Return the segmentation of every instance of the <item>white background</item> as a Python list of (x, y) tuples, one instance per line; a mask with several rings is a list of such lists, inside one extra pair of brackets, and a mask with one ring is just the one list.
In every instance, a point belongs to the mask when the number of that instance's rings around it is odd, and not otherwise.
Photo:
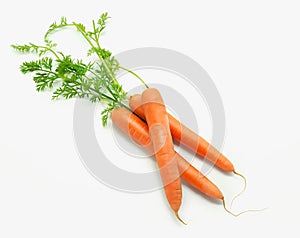
[[(299, 237), (299, 175), (300, 115), (299, 111), (300, 15), (299, 1), (268, 1), (264, 0), (244, 1), (233, 0), (227, 1), (115, 1), (60, 1), (12, 0), (0, 9), (1, 104), (0, 142), (0, 237), (92, 237), (125, 235), (133, 237), (152, 237), (162, 234), (174, 237), (218, 237), (222, 236), (241, 237), (284, 235), (291, 237)], [(163, 191), (141, 194), (124, 193), (107, 187), (96, 180), (84, 167), (74, 145), (72, 120), (74, 101), (51, 101), (49, 94), (34, 92), (34, 85), (28, 76), (22, 76), (18, 69), (19, 64), (27, 58), (17, 54), (10, 49), (11, 43), (41, 42), (43, 34), (49, 24), (63, 16), (86, 23), (95, 18), (103, 11), (108, 11), (112, 17), (104, 41), (106, 47), (116, 53), (139, 47), (152, 46), (169, 48), (183, 53), (195, 59), (212, 77), (222, 97), (226, 114), (226, 138), (222, 151), (232, 160), (239, 171), (244, 173), (248, 180), (248, 189), (232, 209), (237, 212), (245, 209), (269, 207), (266, 211), (245, 214), (237, 218), (231, 216), (224, 211), (220, 203), (212, 202), (185, 185), (181, 217), (190, 223), (185, 227), (175, 219), (165, 200)], [(215, 170), (208, 175), (222, 190), (229, 201), (241, 187), (241, 180)], [(209, 136), (210, 120), (204, 120), (202, 135)], [(70, 32), (72, 39), (77, 42), (77, 35)], [(148, 75), (144, 72), (147, 81), (154, 82)]]

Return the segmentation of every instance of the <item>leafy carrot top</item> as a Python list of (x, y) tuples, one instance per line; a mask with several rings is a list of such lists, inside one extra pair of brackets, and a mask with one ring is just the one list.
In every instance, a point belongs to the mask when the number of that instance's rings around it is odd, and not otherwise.
[[(92, 20), (92, 29), (88, 30), (82, 23), (70, 22), (63, 16), (59, 23), (54, 22), (49, 27), (44, 36), (44, 45), (38, 45), (31, 43), (20, 45), (16, 44), (11, 46), (16, 50), (23, 53), (32, 53), (38, 55), (39, 58), (35, 61), (23, 62), (20, 67), (21, 72), (25, 74), (30, 73), (34, 74), (33, 79), (36, 85), (36, 91), (53, 90), (52, 100), (63, 98), (67, 99), (74, 98), (85, 98), (93, 102), (101, 102), (106, 106), (102, 113), (102, 122), (105, 127), (107, 120), (110, 113), (113, 109), (122, 106), (128, 108), (123, 102), (126, 98), (127, 94), (117, 80), (117, 71), (124, 70), (136, 77), (147, 87), (145, 83), (137, 74), (126, 68), (121, 66), (116, 58), (106, 49), (100, 46), (100, 41), (101, 34), (106, 27), (109, 18), (108, 13), (102, 13), (97, 21)], [(84, 38), (88, 43), (90, 47), (87, 52), (87, 56), (96, 55), (98, 60), (86, 62), (80, 59), (75, 59), (71, 56), (56, 50), (57, 44), (48, 38), (57, 31), (67, 28), (75, 28)]]

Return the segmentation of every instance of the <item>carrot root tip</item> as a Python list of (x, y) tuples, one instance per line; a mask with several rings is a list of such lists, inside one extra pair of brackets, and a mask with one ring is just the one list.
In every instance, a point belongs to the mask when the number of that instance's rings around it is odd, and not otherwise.
[(236, 214), (232, 212), (228, 209), (227, 208), (225, 203), (225, 199), (223, 198), (222, 200), (223, 206), (225, 210), (225, 211), (234, 216), (237, 217), (245, 213), (252, 212), (257, 212), (266, 210), (268, 208), (256, 209), (252, 209), (246, 210)]
[(228, 210), (226, 206), (224, 196), (222, 199), (222, 203), (225, 210), (225, 211), (234, 216), (236, 217), (240, 214), (235, 214), (233, 213), (229, 210)]
[(187, 225), (187, 223), (182, 220), (179, 215), (177, 211), (175, 213), (176, 218), (182, 223), (185, 225)]
[(242, 178), (244, 182), (244, 185), (242, 190), (236, 195), (235, 195), (231, 201), (230, 205), (230, 209), (231, 209), (234, 201), (246, 190), (247, 185), (247, 181), (245, 177), (246, 176), (241, 175), (243, 174), (237, 173), (234, 169), (233, 173), (238, 176)]

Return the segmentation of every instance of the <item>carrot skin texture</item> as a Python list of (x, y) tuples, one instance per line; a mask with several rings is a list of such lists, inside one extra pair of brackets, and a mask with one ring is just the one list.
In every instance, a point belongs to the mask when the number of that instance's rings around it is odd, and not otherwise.
[[(234, 168), (233, 164), (220, 152), (213, 146), (208, 143), (205, 139), (198, 135), (187, 127), (179, 122), (176, 118), (169, 114), (168, 115), (169, 122), (170, 124), (170, 128), (173, 139), (181, 143), (202, 157), (203, 157), (215, 164), (219, 168), (227, 172), (233, 172)], [(144, 119), (145, 118), (145, 114), (143, 109), (141, 95), (137, 94), (131, 96), (129, 104), (130, 108), (139, 116)]]
[(158, 90), (154, 88), (149, 88), (144, 90), (141, 97), (142, 97), (143, 107), (145, 113), (145, 117), (148, 125), (150, 137), (159, 169), (165, 192), (168, 201), (173, 211), (178, 212), (181, 204), (182, 198), (182, 192), (180, 176), (175, 155), (173, 141), (170, 130), (168, 118), (165, 106), (162, 98)]
[[(153, 155), (153, 147), (151, 141), (147, 124), (138, 117), (131, 112), (124, 108), (119, 108), (112, 111), (111, 118), (114, 124), (124, 133), (133, 139), (139, 144), (149, 151)], [(199, 191), (209, 197), (216, 199), (222, 199), (223, 195), (216, 185), (213, 183), (199, 171), (175, 151), (175, 157), (177, 161), (179, 172), (182, 179), (183, 179), (192, 186)]]

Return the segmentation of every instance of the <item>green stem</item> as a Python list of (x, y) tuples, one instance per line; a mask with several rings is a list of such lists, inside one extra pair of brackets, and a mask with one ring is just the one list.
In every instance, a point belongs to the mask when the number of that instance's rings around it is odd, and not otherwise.
[(68, 27), (70, 27), (74, 25), (72, 24), (62, 24), (64, 25), (57, 26), (56, 25), (55, 30), (52, 29), (51, 31), (47, 31), (45, 35), (44, 34), (44, 39), (47, 40), (49, 35), (54, 31), (56, 31), (57, 31), (57, 29)]
[[(120, 85), (116, 78), (113, 75), (110, 70), (105, 61), (99, 53), (95, 46), (94, 45), (85, 33), (86, 32), (84, 32), (76, 25), (78, 24), (74, 22), (73, 24), (83, 36), (87, 41), (90, 45), (95, 51), (102, 64), (103, 64), (106, 70), (112, 79), (116, 84)], [(100, 49), (101, 49), (99, 43), (97, 39), (97, 37), (96, 36), (96, 41), (95, 41), (97, 45), (99, 48)]]
[(37, 49), (45, 49), (49, 51), (58, 59), (60, 59), (57, 53), (52, 49), (50, 47), (37, 45), (30, 43), (33, 47), (37, 47)]
[(149, 88), (149, 87), (141, 77), (137, 74), (129, 69), (122, 66), (119, 66), (119, 68), (124, 70), (133, 75), (137, 78), (138, 78), (141, 83), (147, 88)]
[(122, 107), (123, 107), (131, 112), (132, 112), (131, 108), (121, 102), (118, 102), (118, 104)]
[(49, 70), (48, 70), (41, 69), (37, 71), (44, 72), (50, 74), (50, 73), (58, 77), (57, 73), (54, 72)]
[(113, 102), (117, 102), (117, 100), (113, 98), (112, 98), (109, 96), (103, 93), (102, 93), (99, 91), (91, 87), (90, 90), (91, 90), (96, 93), (101, 97), (103, 97)]
[(130, 108), (126, 105), (124, 103), (120, 102), (113, 98), (109, 97), (109, 96), (98, 91), (93, 88), (91, 88), (89, 89), (96, 93), (101, 97), (103, 97), (111, 101), (111, 102), (115, 102), (116, 103), (122, 107), (126, 108), (127, 110), (132, 111), (131, 108)]
[(60, 59), (58, 55), (55, 51), (48, 47), (41, 46), (39, 47), (44, 48), (48, 50), (58, 59)]
[[(107, 85), (106, 84), (106, 88), (109, 92), (114, 98), (115, 99), (117, 100), (117, 97), (115, 95)], [(95, 76), (95, 77), (99, 79), (99, 77), (96, 73), (91, 70), (87, 70)], [(86, 75), (85, 77), (88, 79), (89, 79)]]

